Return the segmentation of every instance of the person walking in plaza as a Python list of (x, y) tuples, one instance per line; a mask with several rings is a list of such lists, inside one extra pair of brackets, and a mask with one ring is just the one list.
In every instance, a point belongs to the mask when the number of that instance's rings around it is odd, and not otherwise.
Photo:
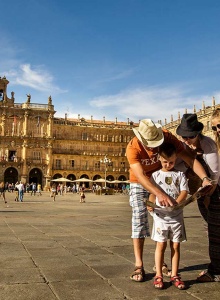
[(55, 200), (57, 191), (56, 186), (56, 185), (54, 182), (51, 188), (51, 192), (50, 197), (54, 198), (53, 199), (54, 202)]
[(41, 185), (40, 182), (37, 186), (37, 195), (40, 196), (42, 195), (41, 190)]
[(136, 136), (127, 144), (126, 154), (130, 167), (130, 204), (132, 208), (132, 235), (135, 260), (135, 267), (134, 272), (130, 275), (131, 280), (140, 282), (144, 280), (145, 273), (143, 263), (143, 252), (145, 237), (149, 236), (148, 214), (144, 199), (148, 198), (149, 192), (156, 196), (160, 205), (165, 206), (172, 206), (173, 204), (168, 195), (153, 185), (150, 181), (151, 173), (160, 169), (161, 164), (158, 157), (158, 150), (160, 145), (164, 142), (168, 142), (174, 144), (177, 154), (177, 156), (184, 160), (203, 181), (203, 185), (211, 184), (205, 171), (201, 164), (195, 159), (185, 150), (181, 141), (180, 141), (167, 130), (163, 130), (161, 125), (153, 122), (151, 119), (145, 119), (140, 121), (139, 126), (132, 128)]
[(31, 185), (31, 197), (34, 193), (34, 197), (36, 194), (36, 183), (33, 182)]
[[(192, 154), (203, 166), (206, 171), (208, 178), (213, 184), (212, 189), (203, 197), (202, 197), (197, 201), (200, 212), (202, 216), (208, 225), (209, 252), (210, 262), (206, 271), (202, 271), (198, 276), (197, 281), (202, 282), (220, 281), (220, 191), (219, 187), (220, 181), (220, 164), (217, 146), (214, 140), (209, 137), (202, 134), (202, 132), (204, 125), (198, 121), (196, 114), (184, 114), (180, 124), (177, 128), (176, 133), (183, 138), (182, 139), (185, 144), (186, 150)], [(189, 186), (190, 194), (194, 193), (195, 189), (201, 185), (201, 178), (192, 174), (190, 168), (188, 168), (185, 173), (189, 180)], [(217, 129), (217, 118), (212, 117), (213, 130)]]
[(19, 183), (17, 182), (16, 181), (14, 192), (15, 190), (15, 201), (19, 201), (19, 192), (18, 187), (17, 187)]
[(5, 195), (5, 185), (3, 181), (0, 183), (0, 196), (2, 196), (5, 203), (7, 203)]
[(80, 203), (85, 203), (85, 197), (84, 188), (82, 187), (80, 187), (80, 192), (79, 190), (80, 196)]
[[(185, 285), (178, 274), (180, 255), (180, 242), (186, 241), (186, 237), (183, 214), (183, 209), (181, 208), (170, 211), (160, 205), (155, 195), (151, 194), (149, 198), (150, 201), (155, 203), (162, 208), (155, 208), (152, 213), (154, 222), (153, 221), (152, 238), (156, 243), (155, 257), (156, 273), (153, 284), (156, 289), (163, 289), (164, 287), (162, 270), (164, 261), (164, 255), (167, 245), (168, 238), (170, 239), (171, 259), (171, 266), (172, 266), (170, 282), (178, 289), (185, 289)], [(169, 196), (173, 203), (173, 205), (177, 204), (186, 199), (188, 192), (188, 185), (186, 177), (183, 172), (174, 169), (176, 158), (176, 150), (174, 145), (170, 143), (163, 143), (159, 148), (159, 158), (162, 168), (151, 175), (151, 182), (160, 189), (161, 189)], [(152, 211), (150, 206), (147, 210)]]
[(24, 185), (21, 180), (20, 182), (17, 186), (18, 190), (18, 194), (20, 196), (18, 198), (20, 202), (23, 202), (24, 189)]

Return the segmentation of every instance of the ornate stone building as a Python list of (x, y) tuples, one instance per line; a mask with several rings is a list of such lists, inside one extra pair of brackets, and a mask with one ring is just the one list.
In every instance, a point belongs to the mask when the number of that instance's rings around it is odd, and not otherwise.
[[(24, 183), (31, 182), (41, 183), (45, 190), (50, 186), (50, 180), (63, 177), (73, 180), (81, 178), (87, 178), (93, 180), (100, 178), (105, 178), (110, 181), (117, 180), (125, 181), (129, 179), (129, 166), (125, 154), (127, 144), (133, 136), (132, 126), (136, 125), (128, 119), (127, 122), (118, 122), (117, 118), (113, 121), (101, 120), (85, 119), (78, 115), (77, 119), (61, 118), (54, 117), (56, 112), (52, 103), (52, 98), (49, 96), (47, 104), (31, 103), (31, 95), (27, 95), (27, 100), (23, 103), (15, 103), (14, 92), (11, 92), (11, 99), (7, 95), (7, 87), (9, 82), (5, 76), (0, 81), (0, 181), (14, 183), (21, 179)], [(214, 109), (220, 106), (215, 104), (214, 98), (211, 107), (205, 107), (204, 102), (202, 109), (197, 112), (199, 120), (205, 124), (204, 130), (205, 134), (212, 136), (209, 119), (210, 115)], [(175, 134), (175, 130), (181, 119), (179, 113), (178, 119), (174, 121), (172, 115), (170, 124), (165, 121), (164, 127)]]
[[(211, 128), (210, 117), (215, 109), (220, 108), (220, 104), (216, 104), (216, 101), (214, 97), (213, 97), (211, 106), (205, 106), (205, 102), (204, 101), (200, 104), (202, 104), (202, 108), (200, 110), (196, 111), (195, 105), (192, 110), (193, 111), (187, 111), (186, 109), (184, 113), (196, 113), (197, 115), (198, 120), (204, 124), (203, 134), (209, 136), (214, 139), (214, 135), (212, 130)], [(163, 126), (163, 127), (171, 132), (179, 138), (181, 138), (180, 137), (176, 135), (176, 129), (178, 125), (179, 125), (181, 121), (181, 117), (180, 113), (178, 113), (178, 117), (175, 121), (172, 114), (171, 117), (170, 122), (166, 122), (168, 121), (165, 119), (165, 123)], [(160, 119), (159, 121), (162, 125), (162, 121)]]
[[(45, 190), (48, 188), (52, 179), (63, 177), (73, 180), (83, 177), (93, 180), (100, 178), (105, 178), (111, 181), (116, 180), (120, 180), (124, 181), (128, 180), (128, 163), (125, 154), (127, 144), (133, 136), (132, 126), (134, 124), (128, 120), (125, 122), (118, 122), (117, 118), (113, 121), (99, 120), (86, 120), (78, 115), (78, 119), (58, 118), (55, 117), (55, 112), (51, 97), (48, 98), (48, 104), (43, 104), (31, 103), (31, 96), (27, 94), (27, 100), (23, 103), (15, 103), (14, 91), (11, 94), (11, 99), (7, 95), (7, 86), (9, 82), (4, 76), (0, 81), (0, 181), (4, 180), (5, 182), (14, 183), (19, 180), (30, 183), (32, 182), (41, 183)], [(103, 161), (106, 156), (105, 164)]]

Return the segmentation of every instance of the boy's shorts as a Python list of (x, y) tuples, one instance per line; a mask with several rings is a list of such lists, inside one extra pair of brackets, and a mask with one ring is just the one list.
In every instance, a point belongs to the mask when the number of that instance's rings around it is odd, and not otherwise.
[(163, 219), (159, 217), (154, 212), (153, 217), (154, 220), (153, 225), (152, 234), (151, 236), (152, 240), (159, 242), (166, 242), (168, 239), (174, 242), (181, 242), (186, 241), (186, 234), (183, 216), (182, 212), (179, 216), (175, 217), (166, 217), (166, 220)]
[(146, 207), (145, 200), (149, 198), (149, 194), (140, 184), (136, 183), (131, 183), (130, 186), (130, 197), (129, 201), (132, 208), (132, 233), (131, 237), (134, 238), (143, 238), (148, 237), (150, 236), (148, 220), (148, 212)]

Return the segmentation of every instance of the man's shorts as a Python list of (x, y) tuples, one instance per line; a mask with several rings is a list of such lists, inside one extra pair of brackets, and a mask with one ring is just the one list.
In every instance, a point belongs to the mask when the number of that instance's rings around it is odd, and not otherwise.
[(154, 211), (153, 218), (154, 220), (153, 225), (152, 234), (151, 238), (155, 241), (160, 242), (166, 242), (168, 239), (174, 242), (181, 242), (186, 241), (186, 235), (183, 216), (183, 213), (180, 213), (180, 215), (176, 217), (171, 216), (164, 218), (160, 218)]
[(148, 237), (150, 236), (148, 220), (148, 212), (146, 207), (145, 200), (149, 198), (149, 194), (140, 184), (136, 183), (131, 183), (130, 186), (130, 199), (129, 201), (132, 208), (132, 238), (143, 238)]

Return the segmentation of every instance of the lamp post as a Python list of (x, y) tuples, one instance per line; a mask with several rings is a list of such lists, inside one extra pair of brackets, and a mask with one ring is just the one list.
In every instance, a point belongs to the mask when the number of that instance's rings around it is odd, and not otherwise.
[(106, 154), (104, 158), (105, 159), (100, 159), (100, 162), (105, 164), (105, 184), (104, 188), (106, 189), (106, 179), (107, 165), (108, 165), (112, 162), (111, 161), (107, 156)]

